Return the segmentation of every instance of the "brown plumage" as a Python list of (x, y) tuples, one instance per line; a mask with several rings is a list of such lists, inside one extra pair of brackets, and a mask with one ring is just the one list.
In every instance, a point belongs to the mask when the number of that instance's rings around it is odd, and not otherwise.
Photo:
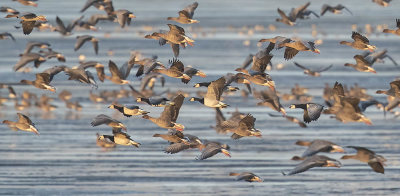
[(96, 145), (103, 148), (115, 148), (117, 144), (113, 142), (109, 139), (104, 137), (100, 138), (100, 136), (97, 132), (96, 135)]
[(131, 64), (124, 64), (119, 70), (116, 64), (112, 61), (110, 59), (109, 64), (109, 68), (111, 75), (111, 77), (106, 75), (104, 75), (105, 78), (116, 84), (122, 85), (124, 84), (128, 84), (131, 83), (127, 80), (125, 79), (129, 76), (130, 72), (130, 71), (133, 65)]
[(48, 90), (54, 92), (56, 91), (55, 87), (51, 86), (50, 83), (51, 79), (49, 78), (51, 77), (50, 74), (46, 73), (40, 73), (36, 74), (36, 80), (32, 81), (27, 80), (23, 80), (19, 81), (23, 84), (26, 84), (35, 86), (37, 88)]
[(242, 181), (253, 182), (262, 182), (262, 179), (258, 176), (253, 173), (249, 172), (235, 173), (232, 172), (228, 175), (231, 176), (237, 176), (236, 179), (237, 181), (244, 180)]
[(384, 29), (383, 32), (385, 33), (389, 33), (393, 34), (398, 35), (400, 36), (400, 19), (396, 19), (396, 27), (398, 28), (393, 30), (389, 29)]
[(20, 130), (25, 131), (32, 132), (38, 135), (40, 134), (35, 126), (35, 125), (30, 119), (29, 117), (21, 113), (17, 113), (18, 117), (19, 118), (17, 122), (9, 121), (10, 120), (5, 120), (1, 123), (6, 124), (13, 130)]
[(196, 2), (192, 3), (194, 4), (189, 5), (182, 10), (178, 12), (179, 16), (177, 17), (168, 17), (167, 20), (171, 20), (182, 24), (186, 24), (199, 23), (199, 21), (197, 20), (192, 19), (194, 14), (195, 9), (198, 7), (198, 3)]
[(167, 134), (154, 134), (153, 137), (159, 137), (172, 143), (186, 143), (184, 144), (189, 145), (189, 142), (184, 138), (184, 134), (182, 132), (173, 130), (169, 130)]
[(358, 105), (359, 105), (360, 99), (358, 98), (345, 96), (343, 87), (340, 83), (336, 82), (334, 86), (333, 91), (334, 102), (332, 106), (328, 109), (323, 111), (326, 114), (334, 114), (336, 117), (336, 119), (344, 123), (351, 122), (363, 122), (368, 125), (372, 125), (372, 122), (366, 117), (362, 114), (361, 110)]
[(373, 0), (371, 1), (381, 6), (385, 7), (389, 6), (389, 3), (393, 0)]
[(286, 115), (286, 112), (282, 105), (280, 103), (279, 98), (276, 93), (277, 92), (267, 89), (269, 90), (259, 91), (254, 91), (253, 94), (254, 97), (261, 100), (262, 101), (256, 104), (258, 105), (265, 106), (269, 107), (274, 110), (280, 112), (285, 115)]
[(328, 11), (334, 14), (341, 14), (343, 9), (347, 10), (351, 15), (353, 15), (351, 11), (341, 4), (335, 5), (337, 6), (332, 6), (325, 4), (324, 4), (321, 9), (321, 13), (320, 13), (322, 17), (327, 11)]
[(103, 140), (106, 138), (115, 143), (121, 145), (131, 146), (135, 146), (138, 149), (141, 144), (131, 139), (131, 136), (126, 133), (123, 132), (122, 133), (120, 128), (113, 128), (113, 135), (100, 135), (98, 138), (98, 139)]
[(254, 128), (255, 119), (252, 115), (248, 114), (244, 117), (236, 120), (230, 120), (221, 122), (219, 126), (222, 129), (226, 132), (231, 132), (233, 133), (231, 137), (233, 139), (239, 139), (243, 137), (248, 137), (253, 136), (260, 137), (262, 136), (260, 131)]
[(20, 23), (22, 24), (23, 32), (26, 36), (27, 35), (31, 33), (37, 21), (47, 21), (46, 17), (42, 15), (38, 16), (36, 14), (32, 13), (28, 13), (26, 14), (18, 17), (22, 20), (21, 21)]
[(102, 114), (96, 116), (91, 123), (92, 126), (97, 126), (103, 124), (107, 125), (114, 128), (121, 128), (126, 131), (127, 129), (125, 125), (119, 121), (116, 120), (106, 115)]
[[(160, 46), (164, 45), (168, 43), (171, 47), (172, 51), (173, 49), (174, 56), (176, 59), (179, 55), (180, 47), (181, 45), (184, 49), (185, 48), (185, 44), (176, 44), (172, 42), (168, 41), (160, 36), (157, 32), (155, 32), (149, 35), (145, 35), (145, 37), (143, 38), (150, 39), (158, 40)], [(160, 30), (159, 33), (163, 33), (164, 34), (168, 33), (168, 32), (164, 30)]]
[(346, 147), (355, 149), (356, 151), (357, 149), (357, 154), (353, 155), (345, 155), (340, 158), (343, 159), (354, 159), (358, 160), (362, 162), (368, 163), (368, 164), (375, 172), (384, 174), (384, 168), (386, 160), (383, 156), (379, 155), (372, 151), (368, 149), (363, 147), (353, 146), (346, 146)]
[(20, 60), (13, 66), (14, 71), (18, 71), (26, 65), (31, 62), (34, 62), (35, 69), (39, 67), (41, 63), (45, 62), (46, 60), (43, 56), (37, 53), (23, 53), (25, 54), (20, 54)]
[(18, 17), (16, 16), (18, 16), (20, 12), (13, 8), (5, 6), (1, 6), (0, 8), (0, 12), (10, 13), (4, 18)]
[(296, 18), (293, 18), (286, 15), (281, 9), (277, 8), (277, 11), (281, 18), (276, 18), (276, 22), (280, 22), (290, 26), (294, 26), (296, 23), (295, 24)]
[(158, 119), (147, 115), (143, 115), (143, 118), (151, 121), (155, 124), (162, 128), (169, 129), (175, 129), (179, 131), (183, 131), (184, 130), (184, 126), (182, 124), (176, 123), (179, 113), (179, 111), (182, 105), (184, 100), (184, 96), (180, 94), (174, 98), (173, 103), (174, 104), (165, 106), (164, 110)]
[[(165, 153), (174, 154), (188, 149), (197, 148), (200, 150), (201, 150), (205, 147), (204, 146), (201, 140), (196, 136), (188, 134), (183, 134), (182, 137), (182, 142), (177, 143), (173, 143), (166, 147), (164, 150)], [(181, 131), (180, 133), (182, 133)]]
[(15, 42), (16, 41), (14, 37), (11, 33), (5, 32), (1, 33), (0, 34), (0, 40), (3, 40), (9, 38), (13, 40)]
[(310, 41), (306, 43), (305, 43), (301, 41), (293, 41), (295, 42), (291, 42), (283, 43), (280, 45), (286, 47), (284, 55), (285, 60), (287, 60), (291, 59), (295, 56), (296, 56), (299, 51), (310, 51), (316, 53), (320, 53), (319, 49), (315, 48), (315, 43)]
[(400, 98), (400, 82), (399, 80), (395, 80), (395, 81), (390, 82), (390, 89), (386, 90), (379, 90), (375, 92), (378, 94), (385, 94), (392, 97), (399, 98)]
[(92, 42), (93, 44), (94, 49), (96, 56), (98, 53), (98, 39), (97, 39), (94, 37), (90, 35), (84, 35), (82, 36), (77, 36), (76, 39), (77, 39), (74, 47), (74, 51), (75, 51), (79, 50), (84, 43), (88, 41)]
[(153, 33), (154, 35), (162, 38), (174, 44), (186, 44), (186, 43), (193, 46), (194, 40), (193, 40), (185, 35), (185, 30), (181, 27), (176, 25), (168, 24), (170, 30), (168, 32), (164, 33), (159, 33), (157, 32)]
[(36, 0), (14, 0), (12, 1), (16, 1), (23, 5), (27, 6), (31, 6), (36, 7), (39, 5), (33, 1), (38, 1)]
[(307, 8), (310, 4), (310, 2), (307, 2), (307, 3), (296, 8), (292, 8), (292, 9), (288, 16), (281, 10), (278, 7), (278, 13), (280, 14), (281, 18), (277, 18), (276, 20), (277, 22), (281, 22), (290, 26), (294, 26), (297, 18), (301, 18), (304, 19), (305, 12)]
[(177, 78), (181, 78), (186, 80), (190, 80), (191, 78), (191, 77), (184, 73), (184, 67), (183, 63), (180, 60), (176, 59), (172, 59), (174, 60), (170, 60), (169, 62), (171, 65), (169, 69), (154, 69), (153, 72), (158, 73), (160, 73), (166, 75), (170, 77)]
[(356, 55), (353, 57), (356, 61), (356, 64), (353, 64), (347, 63), (343, 66), (349, 66), (357, 70), (357, 71), (364, 72), (369, 72), (376, 73), (375, 69), (372, 68), (372, 63), (371, 63), (365, 59), (362, 55)]
[(323, 68), (316, 70), (312, 70), (299, 64), (295, 62), (294, 61), (295, 66), (296, 66), (304, 70), (304, 74), (315, 77), (318, 77), (322, 75), (319, 73), (326, 71), (332, 67), (334, 65), (332, 64), (330, 65), (324, 68)]
[(361, 35), (360, 33), (352, 31), (352, 39), (354, 40), (353, 42), (341, 41), (340, 44), (343, 45), (347, 45), (353, 47), (354, 49), (363, 50), (370, 50), (372, 53), (376, 48), (376, 46), (370, 45), (369, 41), (366, 37)]
[(131, 21), (132, 18), (136, 18), (136, 17), (132, 12), (125, 9), (120, 9), (113, 12), (117, 17), (117, 20), (121, 27), (122, 28), (124, 28), (126, 24), (129, 25), (130, 25)]

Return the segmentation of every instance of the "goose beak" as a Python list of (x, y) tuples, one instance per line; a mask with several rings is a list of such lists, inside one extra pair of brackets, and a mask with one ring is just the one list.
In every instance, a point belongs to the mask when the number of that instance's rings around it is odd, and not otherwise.
[(204, 78), (207, 76), (204, 72), (200, 71), (198, 71), (196, 75), (201, 77)]
[(97, 28), (94, 26), (89, 26), (89, 29), (93, 31), (97, 31)]
[(320, 54), (320, 50), (319, 49), (315, 49), (314, 53)]
[(368, 125), (372, 125), (372, 122), (367, 118), (366, 118), (362, 120), (364, 123)]
[(345, 151), (342, 147), (335, 145), (333, 145), (332, 148), (333, 148), (332, 152), (339, 152), (344, 153)]
[(41, 135), (40, 134), (36, 128), (34, 126), (30, 125), (32, 132), (33, 132), (37, 135)]
[(129, 14), (129, 16), (127, 17), (131, 18), (135, 18), (137, 17), (133, 14)]
[(283, 107), (282, 109), (281, 107), (280, 112), (285, 116), (286, 116), (286, 112)]
[(184, 125), (176, 123), (174, 123), (174, 127), (176, 130), (181, 132), (184, 131), (184, 127), (185, 129)]
[(262, 182), (262, 179), (260, 177), (256, 176), (254, 176), (252, 180), (252, 181), (261, 182)]
[(186, 74), (183, 74), (182, 77), (187, 80), (191, 80), (191, 77)]
[(225, 155), (229, 157), (231, 157), (231, 156), (228, 150), (222, 149), (221, 148), (221, 152)]
[(343, 165), (338, 161), (332, 161), (328, 160), (325, 166), (326, 167), (337, 167), (339, 168)]

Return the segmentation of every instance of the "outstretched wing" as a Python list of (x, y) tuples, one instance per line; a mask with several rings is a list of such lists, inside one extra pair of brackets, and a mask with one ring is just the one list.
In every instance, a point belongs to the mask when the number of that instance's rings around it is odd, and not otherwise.
[(198, 3), (196, 2), (192, 3), (194, 4), (189, 5), (186, 7), (185, 7), (183, 11), (186, 11), (187, 12), (189, 17), (188, 18), (192, 19), (194, 14), (195, 9), (198, 7)]
[(357, 32), (354, 32), (353, 30), (352, 35), (352, 39), (356, 41), (360, 41), (366, 44), (369, 44), (369, 41), (366, 37), (362, 35)]

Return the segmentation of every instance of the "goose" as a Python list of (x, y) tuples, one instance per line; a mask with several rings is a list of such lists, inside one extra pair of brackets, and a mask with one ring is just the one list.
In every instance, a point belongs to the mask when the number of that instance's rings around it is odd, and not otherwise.
[(328, 11), (334, 14), (339, 14), (343, 13), (340, 11), (344, 9), (346, 10), (352, 15), (353, 15), (351, 11), (347, 8), (341, 4), (339, 4), (335, 6), (331, 6), (327, 4), (324, 4), (321, 9), (321, 16), (322, 16)]
[(335, 159), (330, 158), (326, 156), (320, 155), (314, 155), (312, 156), (307, 158), (302, 162), (296, 166), (293, 170), (289, 171), (289, 173), (286, 173), (282, 171), (282, 174), (286, 176), (287, 175), (292, 175), (304, 172), (314, 167), (341, 167), (342, 165), (340, 162)]
[(362, 72), (366, 72), (377, 73), (374, 68), (370, 67), (372, 66), (372, 63), (368, 61), (361, 55), (356, 55), (353, 57), (356, 61), (356, 64), (347, 63), (343, 65), (346, 66), (348, 66), (353, 68), (357, 70), (358, 71)]
[(316, 70), (312, 70), (306, 67), (295, 62), (294, 61), (295, 66), (296, 66), (304, 70), (304, 74), (315, 77), (320, 77), (321, 75), (320, 73), (328, 70), (334, 65), (332, 64), (330, 65), (324, 68), (323, 68)]
[(331, 153), (336, 152), (340, 152), (342, 153), (346, 151), (340, 146), (336, 144), (329, 141), (324, 140), (320, 140), (306, 141), (299, 140), (294, 144), (301, 146), (306, 146), (308, 147), (306, 151), (303, 153), (301, 157), (296, 157), (298, 156), (293, 157), (292, 160), (301, 160), (305, 158), (303, 157), (309, 157), (314, 155), (320, 152), (326, 152)]
[(298, 108), (300, 108), (304, 110), (304, 112), (303, 116), (304, 122), (309, 123), (312, 121), (316, 121), (319, 118), (324, 106), (321, 105), (316, 103), (307, 103), (305, 104), (292, 104), (289, 108), (293, 109)]
[(354, 146), (345, 146), (348, 148), (352, 148), (356, 150), (357, 150), (357, 154), (353, 155), (345, 155), (340, 158), (343, 159), (354, 159), (358, 160), (362, 162), (368, 163), (368, 164), (375, 172), (384, 174), (384, 168), (386, 160), (383, 156), (376, 154), (375, 152), (368, 149), (364, 147)]
[(205, 144), (201, 154), (195, 159), (198, 160), (204, 160), (213, 156), (219, 153), (223, 153), (226, 156), (231, 157), (231, 155), (229, 151), (230, 147), (226, 144), (222, 144), (218, 142), (212, 142), (210, 141), (206, 143)]
[(345, 45), (353, 47), (354, 49), (363, 50), (368, 50), (372, 52), (376, 49), (376, 46), (372, 45), (370, 45), (369, 40), (364, 36), (357, 32), (353, 31), (352, 34), (352, 39), (354, 40), (353, 42), (343, 41), (340, 42), (341, 45)]
[(17, 113), (18, 117), (18, 121), (16, 122), (5, 120), (1, 123), (6, 124), (13, 130), (19, 130), (31, 132), (36, 133), (34, 134), (39, 135), (39, 133), (35, 125), (30, 119), (29, 117), (21, 113)]
[(212, 107), (213, 108), (217, 107), (222, 108), (228, 107), (228, 105), (227, 104), (220, 101), (221, 95), (222, 95), (224, 86), (226, 81), (224, 77), (222, 77), (212, 82), (208, 85), (208, 89), (206, 95), (202, 98), (193, 97), (189, 100), (192, 101), (197, 101), (208, 107)]
[(117, 110), (125, 116), (128, 117), (130, 117), (134, 115), (145, 115), (149, 113), (149, 112), (143, 110), (138, 107), (140, 106), (132, 105), (126, 105), (122, 106), (117, 104), (112, 104), (107, 108), (115, 109)]
[(98, 126), (104, 124), (114, 128), (121, 128), (126, 131), (127, 129), (125, 125), (119, 121), (116, 120), (106, 115), (102, 114), (101, 114), (97, 116), (96, 116), (91, 123), (92, 126)]
[(21, 21), (20, 23), (22, 24), (23, 32), (25, 35), (29, 35), (32, 31), (36, 23), (36, 21), (42, 21), (46, 22), (47, 20), (45, 16), (41, 15), (37, 16), (36, 14), (32, 13), (28, 13), (18, 17), (22, 20)]
[(98, 53), (98, 39), (97, 39), (94, 37), (90, 35), (83, 35), (81, 36), (77, 36), (76, 39), (77, 39), (74, 47), (74, 51), (75, 51), (79, 50), (84, 43), (88, 41), (92, 42), (93, 44), (94, 49), (96, 56)]
[(262, 182), (262, 179), (258, 176), (253, 173), (249, 172), (236, 173), (232, 172), (228, 174), (230, 175), (228, 176), (236, 176), (236, 180), (239, 181), (244, 180), (242, 181), (253, 182)]
[(173, 103), (175, 104), (165, 106), (164, 110), (160, 116), (159, 118), (155, 118), (148, 115), (147, 114), (142, 116), (142, 118), (147, 119), (151, 121), (158, 126), (162, 128), (169, 129), (174, 129), (179, 131), (183, 131), (185, 127), (182, 124), (176, 123), (179, 113), (179, 111), (182, 105), (184, 100), (184, 97), (181, 93), (174, 98)]
[(384, 28), (383, 33), (389, 33), (393, 34), (398, 35), (400, 36), (400, 19), (396, 19), (396, 25), (397, 29), (393, 30), (389, 29), (385, 29)]
[(194, 4), (189, 5), (182, 10), (178, 12), (179, 16), (180, 17), (168, 17), (167, 20), (171, 20), (182, 24), (188, 24), (199, 23), (199, 21), (197, 20), (192, 19), (194, 14), (195, 9), (198, 7), (198, 3), (196, 2), (192, 3)]
[(138, 149), (141, 144), (131, 139), (131, 136), (126, 133), (122, 132), (121, 132), (120, 128), (113, 128), (113, 135), (101, 135), (97, 138), (100, 140), (108, 139), (113, 142), (120, 145), (133, 146), (137, 147)]

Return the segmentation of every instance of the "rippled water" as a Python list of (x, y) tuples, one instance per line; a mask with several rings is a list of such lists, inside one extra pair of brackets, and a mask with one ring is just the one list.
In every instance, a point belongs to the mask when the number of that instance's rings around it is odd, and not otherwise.
[[(107, 108), (109, 103), (93, 104), (87, 98), (91, 87), (68, 80), (64, 74), (59, 74), (52, 83), (58, 91), (69, 90), (73, 92), (73, 99), (80, 100), (84, 109), (80, 112), (69, 111), (58, 98), (52, 103), (59, 108), (51, 113), (45, 113), (34, 107), (25, 111), (36, 124), (41, 136), (25, 132), (13, 132), (4, 125), (0, 125), (0, 195), (11, 195), (203, 195), (207, 194), (232, 195), (398, 195), (400, 191), (400, 142), (399, 121), (389, 114), (385, 119), (381, 111), (370, 107), (365, 113), (373, 122), (373, 126), (355, 123), (343, 124), (325, 115), (304, 129), (283, 119), (269, 117), (267, 113), (273, 111), (268, 108), (255, 107), (257, 100), (252, 98), (244, 99), (238, 93), (224, 99), (231, 107), (222, 111), (226, 116), (237, 108), (242, 112), (253, 114), (257, 118), (256, 127), (262, 131), (263, 138), (244, 138), (233, 142), (228, 135), (219, 135), (209, 126), (215, 124), (214, 110), (186, 100), (182, 107), (178, 121), (186, 126), (185, 132), (196, 135), (203, 139), (219, 141), (231, 145), (232, 159), (219, 154), (205, 161), (196, 161), (195, 157), (201, 153), (197, 149), (171, 155), (162, 152), (167, 143), (151, 135), (166, 132), (153, 124), (138, 117), (127, 118)], [(396, 1), (385, 9), (365, 0), (337, 1), (347, 6), (354, 14), (333, 15), (328, 13), (322, 18), (299, 21), (295, 28), (275, 23), (277, 6), (288, 12), (291, 6), (306, 3), (295, 1), (238, 1), (208, 1), (200, 1), (194, 16), (201, 22), (189, 30), (189, 25), (182, 25), (196, 41), (194, 46), (181, 51), (180, 58), (184, 64), (200, 68), (209, 75), (207, 79), (194, 78), (192, 83), (185, 85), (176, 79), (168, 79), (166, 87), (172, 90), (181, 89), (189, 91), (193, 95), (197, 90), (190, 87), (194, 82), (213, 80), (228, 72), (233, 72), (249, 53), (257, 53), (257, 40), (278, 35), (297, 36), (306, 40), (313, 40), (310, 28), (313, 23), (327, 35), (317, 37), (325, 42), (318, 47), (322, 54), (300, 53), (293, 59), (297, 62), (315, 68), (334, 64), (333, 68), (318, 78), (307, 77), (289, 61), (283, 61), (283, 51), (273, 51), (273, 64), (285, 63), (283, 70), (271, 70), (270, 74), (275, 81), (279, 91), (288, 93), (295, 83), (308, 87), (315, 103), (323, 103), (321, 96), (325, 82), (332, 85), (336, 81), (349, 85), (356, 83), (367, 88), (369, 93), (379, 100), (384, 101), (386, 97), (373, 94), (378, 89), (387, 89), (390, 81), (399, 76), (399, 70), (388, 61), (374, 66), (379, 74), (359, 73), (342, 65), (347, 62), (354, 62), (353, 56), (360, 52), (340, 45), (338, 41), (350, 39), (352, 23), (362, 28), (368, 23), (374, 25), (387, 24), (393, 29), (400, 4)], [(185, 1), (114, 1), (115, 9), (124, 8), (132, 10), (137, 17), (128, 28), (121, 30), (116, 23), (99, 23), (99, 32), (76, 31), (71, 37), (62, 37), (56, 32), (34, 32), (27, 37), (13, 27), (19, 25), (17, 20), (0, 18), (0, 32), (10, 31), (18, 41), (0, 40), (0, 83), (14, 83), (24, 79), (34, 79), (34, 73), (13, 73), (12, 68), (28, 41), (48, 41), (53, 49), (63, 53), (67, 59), (66, 65), (71, 66), (78, 64), (78, 54), (85, 54), (88, 60), (94, 60), (107, 64), (109, 58), (120, 65), (128, 59), (131, 50), (141, 50), (145, 56), (158, 55), (160, 61), (166, 63), (172, 56), (170, 46), (159, 47), (156, 41), (142, 39), (144, 34), (167, 28), (165, 17), (175, 16), (177, 11), (191, 2)], [(298, 139), (304, 140), (321, 139), (329, 140), (343, 146), (350, 145), (365, 146), (388, 158), (385, 175), (374, 173), (367, 164), (354, 161), (343, 161), (343, 168), (314, 168), (307, 172), (293, 176), (282, 176), (281, 171), (293, 168), (298, 163), (290, 160), (291, 156), (300, 154), (306, 149), (293, 144)], [(119, 145), (115, 150), (106, 152), (95, 145), (95, 133), (110, 134), (110, 129), (104, 126), (90, 127), (91, 118), (102, 113), (112, 116), (126, 124), (129, 134), (143, 145), (138, 149)], [(55, 24), (55, 15), (59, 16), (67, 22), (80, 16), (79, 10), (84, 2), (77, 0), (64, 1), (40, 0), (38, 8), (20, 6), (16, 2), (2, 1), (0, 6), (6, 5), (20, 10), (46, 15), (51, 24)], [(393, 58), (400, 61), (400, 37), (371, 34), (369, 40), (380, 49), (388, 49)], [(75, 35), (93, 34), (100, 39), (100, 55), (94, 56), (92, 45), (84, 46), (77, 52), (73, 51)], [(229, 172), (237, 172), (251, 171), (263, 178), (263, 183), (238, 182), (228, 176)], [(10, 100), (0, 109), (0, 119), (16, 120), (16, 113)], [(57, 95), (26, 86), (14, 86), (18, 94), (26, 90), (56, 98)], [(99, 85), (99, 90), (117, 90), (121, 88), (106, 81)], [(250, 28), (260, 24), (266, 28), (251, 35), (241, 27)], [(162, 109), (140, 105), (152, 115), (158, 116)], [(59, 63), (55, 59), (41, 64), (37, 72)], [(310, 9), (318, 11), (323, 3), (319, 1), (312, 1)], [(301, 110), (288, 110), (288, 114), (301, 118)], [(85, 14), (85, 18), (100, 11), (90, 8)], [(128, 78), (139, 88), (138, 79), (132, 75)], [(274, 33), (267, 29), (271, 23), (278, 27)], [(135, 103), (133, 98), (125, 98), (120, 103)], [(334, 158), (340, 158), (343, 154), (328, 154)], [(107, 50), (113, 50), (114, 56), (107, 56)], [(0, 95), (4, 97), (8, 92), (3, 88)], [(249, 46), (242, 45), (245, 40), (251, 41)], [(281, 102), (286, 107), (293, 102)], [(105, 37), (105, 32), (112, 33), (109, 38)], [(153, 30), (146, 30), (145, 26), (152, 26)], [(165, 90), (157, 86), (158, 91)]]

